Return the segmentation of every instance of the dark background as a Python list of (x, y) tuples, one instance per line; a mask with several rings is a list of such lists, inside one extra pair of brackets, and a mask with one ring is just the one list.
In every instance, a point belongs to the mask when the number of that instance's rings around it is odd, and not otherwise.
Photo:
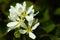
[(32, 6), (30, 5), (34, 5), (35, 13), (38, 11), (39, 11), (39, 14), (36, 15), (35, 18), (39, 19), (40, 24), (38, 28), (35, 30), (34, 29), (34, 34), (36, 34), (37, 38), (34, 40), (60, 40), (60, 0), (4, 0), (0, 0), (0, 40), (33, 40), (31, 39), (26, 35), (20, 35), (19, 39), (18, 37), (17, 39), (14, 35), (15, 30), (11, 30), (10, 32), (6, 33), (7, 29), (8, 29), (6, 25), (8, 25), (6, 24), (10, 22), (10, 20), (8, 18), (10, 6), (13, 5), (13, 6), (17, 4), (15, 3), (23, 3), (25, 1), (27, 2), (27, 7)]

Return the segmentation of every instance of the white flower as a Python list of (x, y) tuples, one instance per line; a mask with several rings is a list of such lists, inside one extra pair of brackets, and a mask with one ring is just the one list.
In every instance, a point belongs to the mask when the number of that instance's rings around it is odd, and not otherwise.
[(9, 27), (7, 32), (9, 32), (11, 30), (16, 28), (20, 26), (22, 22), (23, 24), (24, 20), (20, 18), (16, 12), (16, 10), (12, 5), (10, 9), (9, 8), (10, 14), (8, 17), (12, 22), (9, 22), (7, 25), (7, 27)]
[(23, 2), (23, 5), (22, 5), (18, 3), (17, 3), (15, 8), (17, 9), (17, 14), (22, 18), (26, 18), (26, 19), (29, 23), (29, 25), (33, 25), (30, 23), (33, 19), (34, 21), (34, 16), (35, 16), (39, 13), (38, 11), (35, 15), (34, 12), (33, 5), (28, 8), (28, 10), (26, 10), (26, 2)]
[(22, 22), (23, 24), (24, 20), (19, 20), (17, 21), (9, 22), (7, 25), (7, 27), (9, 27), (7, 32), (8, 32), (13, 29), (18, 28), (21, 24)]
[[(33, 5), (29, 7), (28, 9), (26, 8), (26, 2), (24, 1), (22, 5), (18, 3), (16, 5), (15, 7), (11, 6), (11, 9), (9, 9), (10, 13), (16, 13), (18, 16), (20, 16), (20, 18), (26, 18), (27, 21), (29, 21), (29, 20), (33, 20), (34, 18), (33, 17), (38, 14), (38, 12), (36, 14), (34, 14), (34, 9), (33, 9)], [(27, 10), (26, 9), (27, 9)], [(31, 19), (32, 18), (32, 19)]]
[[(9, 9), (10, 15), (7, 17), (13, 22), (8, 23), (7, 26), (9, 27), (8, 32), (11, 30), (16, 28), (20, 26), (21, 24), (22, 23), (23, 23), (25, 19), (30, 23), (27, 23), (31, 26), (34, 19), (34, 16), (38, 14), (38, 11), (35, 15), (34, 12), (33, 5), (28, 8), (28, 10), (26, 10), (26, 2), (22, 2), (24, 3), (22, 5), (18, 3), (17, 3), (15, 7), (13, 6), (9, 6), (12, 8)], [(31, 21), (32, 21), (32, 22), (31, 23)]]
[[(35, 39), (36, 37), (35, 34), (33, 34), (33, 30), (35, 30), (38, 26), (39, 25), (39, 22), (35, 24), (34, 26), (28, 24), (28, 26), (27, 27), (25, 23), (22, 23), (21, 27), (23, 27), (24, 29), (21, 29), (19, 31), (21, 34), (25, 34), (26, 33), (29, 34), (29, 36), (30, 38)], [(31, 20), (32, 24), (34, 23)], [(24, 30), (25, 29), (25, 30)]]
[(13, 6), (10, 7), (12, 8), (8, 11), (10, 11), (10, 15), (7, 17), (13, 22), (9, 22), (7, 25), (7, 27), (9, 27), (7, 32), (9, 32), (11, 30), (16, 28), (20, 26), (22, 22), (23, 23), (25, 21), (20, 18), (19, 17), (15, 11)]

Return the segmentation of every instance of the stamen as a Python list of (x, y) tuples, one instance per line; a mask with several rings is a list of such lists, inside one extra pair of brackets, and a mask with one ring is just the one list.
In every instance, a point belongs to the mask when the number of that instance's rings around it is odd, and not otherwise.
[(26, 17), (27, 16), (26, 12), (22, 12), (21, 16), (22, 14), (22, 17)]
[(32, 32), (31, 28), (29, 27), (26, 28), (27, 34), (30, 32)]

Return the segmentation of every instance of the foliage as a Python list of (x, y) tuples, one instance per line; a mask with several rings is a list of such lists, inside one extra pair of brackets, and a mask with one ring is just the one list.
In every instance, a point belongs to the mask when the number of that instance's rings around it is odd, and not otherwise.
[[(12, 30), (10, 32), (7, 33), (8, 27), (6, 26), (8, 22), (10, 22), (10, 20), (8, 19), (8, 15), (9, 15), (9, 9), (10, 9), (10, 5), (15, 5), (16, 3), (22, 3), (23, 1), (26, 1), (27, 2), (27, 7), (31, 6), (31, 5), (34, 5), (35, 13), (36, 11), (39, 11), (39, 14), (36, 15), (35, 18), (37, 18), (40, 23), (39, 27), (36, 30), (34, 30), (34, 33), (37, 35), (37, 38), (35, 40), (60, 40), (60, 4), (59, 4), (60, 3), (59, 0), (55, 0), (53, 1), (53, 0), (49, 0), (47, 1), (47, 0), (0, 0), (0, 40), (17, 40), (18, 39), (18, 40), (33, 40), (28, 37), (27, 34), (24, 35), (22, 35), (18, 31)], [(56, 19), (56, 18), (58, 18)], [(56, 17), (56, 18), (55, 17)]]

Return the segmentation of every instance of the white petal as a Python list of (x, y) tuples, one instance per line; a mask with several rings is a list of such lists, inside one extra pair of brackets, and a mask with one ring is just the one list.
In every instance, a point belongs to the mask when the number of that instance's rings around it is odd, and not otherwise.
[(30, 14), (29, 16), (26, 16), (26, 20), (27, 20), (30, 26), (31, 26), (34, 20), (34, 14)]
[(17, 3), (15, 7), (16, 7), (17, 10), (22, 9), (22, 5), (18, 3)]
[(32, 9), (29, 15), (29, 17), (30, 15), (32, 19), (33, 18), (35, 14), (34, 13), (34, 9)]
[(22, 21), (21, 26), (22, 28), (26, 28), (27, 27), (25, 23), (23, 22)]
[(20, 27), (21, 23), (18, 23), (14, 28), (14, 29)]
[(17, 22), (19, 23), (15, 26), (17, 27), (13, 27), (15, 28), (19, 27), (23, 24), (21, 23), (24, 23), (25, 20), (20, 21), (22, 22)]
[(12, 21), (20, 20), (19, 19), (19, 17), (18, 16), (14, 14), (15, 15), (12, 14), (7, 17)]
[(25, 11), (26, 7), (26, 2), (24, 0), (23, 5), (23, 11)]
[(11, 22), (7, 24), (7, 27), (11, 28), (15, 27), (18, 23), (19, 22)]
[(22, 34), (24, 34), (28, 31), (20, 29), (19, 32)]
[(15, 7), (11, 6), (10, 5), (11, 8), (9, 10), (10, 13), (15, 13), (16, 11)]
[(26, 20), (28, 21), (29, 26), (31, 26), (33, 22), (34, 18), (31, 16), (26, 16)]
[(29, 21), (28, 24), (31, 28), (33, 21)]
[(7, 32), (8, 32), (13, 29), (9, 28), (8, 28)]
[(27, 14), (29, 14), (33, 8), (33, 4), (32, 6), (28, 8)]
[(28, 21), (35, 19), (34, 18), (34, 13), (33, 15), (34, 12), (34, 8), (29, 15), (30, 16), (26, 16)]
[(39, 23), (35, 24), (32, 28), (32, 30), (34, 30), (38, 27)]
[(18, 18), (16, 10), (12, 5), (10, 9), (9, 8), (10, 14), (8, 18), (13, 21), (17, 21), (15, 20), (19, 19), (19, 16)]
[(39, 11), (35, 14), (33, 15), (36, 16), (39, 12)]
[(18, 3), (17, 3), (15, 7), (16, 11), (16, 12), (18, 15), (19, 17), (23, 9), (23, 5), (22, 5)]
[(34, 13), (34, 9), (32, 9), (31, 11), (32, 15)]
[(34, 34), (31, 32), (29, 32), (29, 36), (30, 38), (35, 39), (36, 38), (35, 34)]
[(33, 20), (34, 19), (32, 15), (28, 16), (26, 16), (26, 20), (29, 21)]
[(33, 20), (35, 21), (34, 24), (38, 23), (38, 19)]

